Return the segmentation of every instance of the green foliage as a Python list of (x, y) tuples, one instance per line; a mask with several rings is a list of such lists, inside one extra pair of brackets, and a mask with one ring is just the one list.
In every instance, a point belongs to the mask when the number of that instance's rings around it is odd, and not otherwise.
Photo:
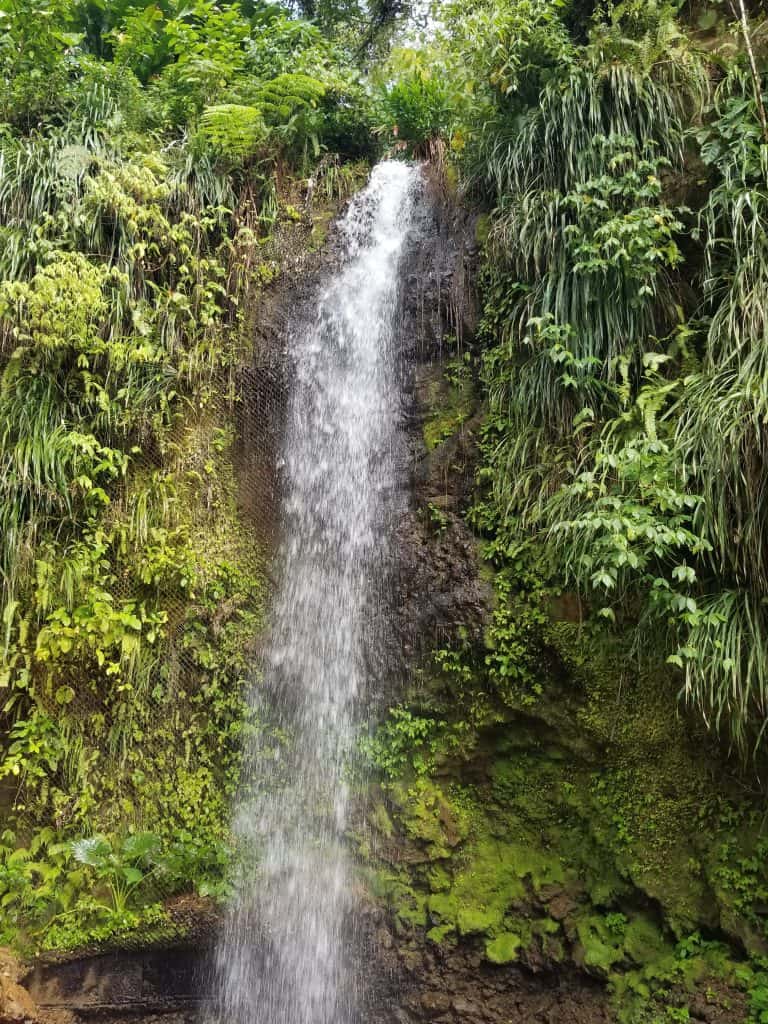
[(288, 150), (294, 153), (306, 153), (310, 146), (314, 158), (320, 156), (323, 125), (323, 113), (319, 105), (326, 93), (327, 86), (322, 80), (309, 74), (294, 72), (285, 72), (260, 86), (253, 93), (254, 100), (267, 125), (271, 126), (275, 135)]
[(750, 1024), (764, 1024), (768, 1019), (768, 964), (765, 957), (761, 956), (755, 959), (754, 965), (740, 970), (740, 977), (747, 991), (749, 1000)]
[(301, 73), (282, 73), (259, 88), (257, 96), (266, 121), (274, 125), (285, 123), (298, 114), (316, 108), (325, 93), (325, 86), (321, 81), (309, 75)]
[(552, 522), (549, 537), (562, 566), (566, 584), (587, 581), (592, 592), (611, 594), (616, 603), (639, 586), (653, 592), (657, 608), (695, 615), (696, 607), (686, 588), (696, 580), (696, 572), (687, 562), (695, 560), (707, 546), (694, 529), (695, 513), (701, 501), (681, 487), (673, 454), (665, 443), (642, 433), (614, 446), (609, 442), (599, 447), (589, 468), (567, 483), (553, 497), (546, 511)]
[(395, 707), (390, 709), (389, 716), (373, 735), (362, 740), (360, 745), (361, 753), (369, 765), (391, 781), (399, 778), (410, 769), (418, 776), (427, 775), (434, 771), (437, 759), (461, 748), (461, 725), (450, 727), (447, 722), (412, 714), (406, 707)]
[[(651, 334), (660, 332), (674, 312), (667, 272), (682, 260), (674, 237), (683, 225), (662, 199), (660, 177), (665, 160), (644, 158), (633, 136), (597, 135), (589, 140), (587, 153), (579, 153), (587, 165), (566, 190), (524, 187), (506, 202), (492, 233), (492, 253), (509, 262), (517, 280), (529, 284), (520, 301), (519, 329), (534, 316), (547, 316), (572, 330), (577, 358), (596, 357), (609, 371), (614, 357), (644, 344)], [(534, 152), (524, 157), (527, 174), (534, 178), (529, 162)]]
[(406, 146), (413, 156), (428, 155), (438, 139), (448, 131), (450, 123), (450, 107), (445, 84), (441, 76), (424, 68), (419, 68), (385, 87), (380, 100), (381, 112), (380, 132), (386, 132), (398, 143)]
[(206, 873), (215, 862), (219, 873), (226, 855), (222, 849), (206, 850), (189, 834), (181, 833), (171, 842), (164, 842), (156, 833), (132, 833), (114, 838), (96, 835), (66, 841), (50, 827), (38, 831), (29, 848), (13, 844), (14, 835), (6, 831), (0, 851), (0, 903), (4, 911), (3, 941), (22, 942), (27, 949), (54, 948), (123, 941), (138, 930), (145, 935), (159, 930), (171, 936), (174, 927), (158, 901), (195, 878), (201, 892), (217, 891), (206, 885)]
[[(5, 711), (15, 715), (0, 762), (0, 776), (16, 780), (14, 816), (22, 828), (48, 821), (67, 822), (67, 830), (152, 828), (173, 860), (147, 866), (125, 861), (137, 852), (133, 841), (121, 848), (99, 846), (98, 882), (109, 895), (99, 904), (76, 897), (69, 928), (50, 907), (36, 919), (22, 903), (9, 925), (9, 940), (55, 945), (78, 941), (102, 941), (129, 928), (160, 923), (143, 915), (172, 892), (194, 886), (203, 895), (221, 895), (226, 858), (223, 851), (228, 803), (238, 778), (241, 735), (250, 725), (244, 695), (251, 663), (246, 651), (259, 617), (263, 581), (245, 570), (243, 559), (254, 558), (251, 550), (229, 551), (229, 562), (216, 546), (240, 531), (232, 505), (233, 488), (224, 489), (225, 474), (217, 490), (208, 489), (219, 531), (209, 528), (204, 548), (191, 529), (180, 532), (153, 524), (168, 521), (167, 485), (156, 477), (125, 502), (126, 521), (114, 520), (110, 533), (86, 534), (63, 560), (59, 547), (47, 541), (35, 566), (34, 591), (11, 607), (36, 610), (41, 624), (9, 617)], [(129, 571), (135, 573), (131, 586), (146, 595), (143, 601), (115, 600), (114, 593)], [(193, 598), (170, 648), (163, 624)], [(217, 431), (211, 445), (220, 460), (228, 450), (227, 432)], [(142, 544), (142, 556), (134, 558), (135, 544)]]
[(48, 113), (60, 103), (60, 90), (66, 87), (67, 75), (66, 51), (79, 43), (79, 35), (73, 28), (70, 4), (64, 0), (4, 0), (0, 7), (0, 65), (3, 69), (4, 88), (0, 102), (0, 120), (25, 125), (34, 123), (36, 119)]
[[(429, 60), (441, 75), (441, 93), (448, 106), (440, 129), (465, 186), (492, 210), (486, 237), (477, 369), (488, 405), (479, 482), (485, 491), (472, 516), (489, 539), (489, 552), (501, 566), (532, 559), (549, 583), (576, 589), (585, 597), (585, 611), (632, 635), (635, 651), (654, 649), (680, 671), (678, 690), (743, 755), (760, 743), (768, 716), (765, 650), (765, 386), (765, 231), (768, 185), (760, 87), (748, 47), (760, 38), (761, 23), (721, 27), (720, 69), (695, 43), (673, 4), (564, 5), (508, 0), (471, 9), (448, 5)], [(418, 76), (418, 61), (402, 58), (389, 92), (407, 97)]]
[[(162, 903), (175, 891), (224, 896), (229, 803), (238, 781), (243, 736), (261, 725), (246, 702), (264, 596), (262, 557), (252, 526), (241, 519), (233, 467), (237, 365), (249, 359), (254, 294), (281, 269), (272, 231), (280, 210), (305, 225), (297, 210), (311, 195), (330, 208), (359, 185), (363, 169), (346, 158), (371, 154), (369, 104), (358, 70), (342, 47), (308, 23), (274, 7), (242, 3), (46, 3), (0, 0), (0, 684), (0, 780), (8, 796), (0, 888), (4, 909), (1, 941), (38, 949), (127, 940), (132, 931), (174, 932)], [(157, 840), (139, 851), (137, 837), (151, 835)]]
[(495, 577), (497, 604), (484, 638), (487, 651), (484, 659), (490, 686), (505, 705), (512, 707), (526, 707), (535, 703), (542, 690), (537, 671), (538, 628), (546, 621), (546, 617), (534, 600), (526, 599), (517, 593), (513, 582), (509, 575), (503, 573)]
[(128, 836), (116, 850), (105, 837), (99, 835), (75, 841), (71, 845), (72, 856), (75, 861), (92, 869), (96, 885), (104, 884), (109, 895), (109, 909), (117, 914), (125, 912), (137, 887), (144, 881), (157, 854), (159, 843), (158, 837), (150, 833), (141, 833)]
[(201, 131), (214, 152), (232, 160), (241, 162), (253, 156), (266, 135), (266, 129), (260, 112), (257, 108), (233, 104), (224, 104), (205, 108), (200, 121)]

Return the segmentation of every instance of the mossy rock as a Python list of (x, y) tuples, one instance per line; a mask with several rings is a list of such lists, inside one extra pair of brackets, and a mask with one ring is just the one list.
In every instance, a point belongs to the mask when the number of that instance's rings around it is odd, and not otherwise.
[(422, 844), (425, 850), (425, 860), (435, 860), (450, 857), (452, 851), (468, 834), (468, 821), (461, 808), (454, 805), (439, 785), (425, 778), (419, 778), (408, 782), (398, 783), (390, 787), (390, 796), (399, 822), (403, 827), (408, 837)]
[(427, 452), (433, 452), (436, 448), (455, 435), (472, 416), (475, 402), (474, 386), (470, 375), (466, 373), (460, 377), (458, 383), (451, 383), (442, 377), (432, 381), (429, 388), (428, 403), (431, 413), (424, 426), (424, 442)]
[(427, 931), (426, 936), (427, 940), (437, 945), (443, 945), (453, 935), (454, 930), (452, 925), (442, 925), (433, 927)]
[(620, 914), (618, 924), (607, 917), (590, 913), (578, 919), (575, 928), (577, 940), (575, 959), (580, 965), (602, 976), (608, 976), (617, 964), (644, 966), (655, 963), (671, 955), (673, 951), (657, 924), (644, 914), (639, 914), (626, 921)]
[(371, 822), (376, 831), (383, 835), (388, 839), (392, 837), (394, 833), (394, 827), (389, 814), (385, 806), (382, 802), (377, 802), (374, 807), (371, 817)]
[(603, 977), (607, 977), (614, 966), (622, 961), (624, 957), (622, 939), (610, 931), (603, 918), (597, 915), (590, 915), (580, 919), (575, 926), (578, 940), (574, 953), (574, 958), (577, 964)]
[(562, 867), (558, 860), (524, 845), (499, 842), (491, 838), (487, 838), (464, 849), (462, 863), (451, 879), (444, 869), (438, 877), (442, 890), (429, 894), (426, 903), (431, 921), (442, 929), (443, 936), (454, 930), (463, 935), (483, 934), (492, 936), (502, 929), (503, 922), (514, 906), (527, 903), (532, 892), (548, 883), (561, 881), (564, 876)]
[(437, 864), (431, 867), (427, 873), (427, 880), (431, 892), (436, 893), (446, 892), (451, 886), (451, 876), (443, 865)]
[(484, 934), (495, 930), (501, 923), (503, 919), (503, 912), (496, 907), (485, 909), (474, 906), (459, 907), (456, 918), (457, 927), (460, 935)]
[(627, 925), (623, 940), (623, 948), (628, 958), (638, 965), (648, 964), (671, 952), (671, 947), (662, 934), (658, 926), (651, 920), (644, 916), (636, 916)]
[(427, 896), (417, 888), (410, 884), (406, 875), (388, 870), (367, 867), (360, 870), (361, 877), (373, 898), (388, 907), (396, 923), (411, 928), (422, 928), (427, 926)]
[(455, 927), (458, 916), (458, 904), (455, 896), (449, 892), (441, 892), (430, 895), (427, 899), (427, 906), (431, 919), (445, 924), (452, 929)]
[[(439, 778), (424, 777), (391, 786), (394, 834), (406, 835), (425, 848), (425, 862), (410, 864), (407, 875), (424, 899), (430, 943), (480, 945), (490, 962), (502, 964), (529, 957), (532, 963), (569, 961), (624, 993), (641, 1016), (627, 1017), (634, 1024), (652, 1020), (644, 1012), (670, 985), (698, 991), (706, 978), (723, 976), (742, 941), (752, 953), (761, 953), (760, 895), (764, 889), (760, 856), (753, 856), (755, 841), (737, 832), (744, 817), (701, 755), (700, 739), (692, 736), (678, 712), (675, 687), (665, 673), (633, 675), (619, 646), (592, 649), (573, 623), (564, 620), (545, 629), (550, 661), (541, 669), (542, 695), (532, 707), (500, 706), (474, 727), (473, 747), (439, 761)], [(735, 943), (712, 961), (711, 942), (679, 957), (675, 941), (712, 928), (726, 929)], [(445, 718), (470, 721), (471, 708), (452, 707), (448, 696)], [(438, 687), (428, 689), (429, 708), (442, 698)], [(712, 826), (718, 814), (724, 819), (722, 829)], [(723, 854), (724, 837), (731, 837), (731, 847)], [(481, 667), (476, 685), (482, 691)]]
[(518, 952), (522, 943), (521, 937), (511, 932), (503, 932), (495, 938), (487, 941), (485, 945), (485, 955), (490, 962), (500, 965), (511, 963), (518, 959)]

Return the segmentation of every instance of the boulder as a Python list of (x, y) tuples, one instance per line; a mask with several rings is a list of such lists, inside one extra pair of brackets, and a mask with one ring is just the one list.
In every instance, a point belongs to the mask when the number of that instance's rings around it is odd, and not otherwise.
[(23, 1024), (23, 1022), (36, 1022), (39, 1018), (38, 1009), (28, 992), (18, 983), (24, 972), (22, 966), (9, 950), (0, 948), (0, 1024)]

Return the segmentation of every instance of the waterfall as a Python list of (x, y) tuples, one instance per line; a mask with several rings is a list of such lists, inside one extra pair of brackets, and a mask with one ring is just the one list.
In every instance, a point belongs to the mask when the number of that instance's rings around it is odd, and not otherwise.
[(347, 766), (355, 744), (359, 710), (369, 666), (382, 654), (378, 624), (381, 590), (388, 557), (387, 502), (395, 487), (394, 451), (399, 394), (396, 370), (396, 334), (401, 256), (413, 221), (418, 169), (391, 161), (376, 166), (367, 187), (353, 200), (340, 226), (344, 255), (341, 267), (319, 297), (315, 321), (294, 336), (291, 354), (295, 370), (283, 451), (282, 543), (279, 555), (280, 574), (262, 680), (254, 684), (243, 790), (234, 815), (234, 830), (245, 859), (236, 883), (236, 894), (216, 948), (216, 1020), (221, 1024), (349, 1024), (356, 1020), (356, 984), (349, 963), (347, 932), (352, 887), (351, 866), (342, 841), (349, 805)]

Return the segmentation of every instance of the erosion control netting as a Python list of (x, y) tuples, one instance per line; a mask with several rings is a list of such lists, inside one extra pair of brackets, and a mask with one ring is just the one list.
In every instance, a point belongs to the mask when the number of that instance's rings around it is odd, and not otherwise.
[[(195, 832), (195, 802), (211, 826), (227, 814), (227, 790), (234, 778), (243, 708), (240, 698), (258, 673), (279, 523), (280, 450), (290, 371), (289, 334), (312, 309), (318, 285), (338, 257), (331, 227), (327, 244), (319, 244), (336, 210), (329, 203), (317, 236), (317, 216), (276, 226), (273, 237), (239, 260), (246, 278), (237, 316), (217, 343), (225, 351), (242, 351), (239, 362), (212, 378), (197, 381), (175, 405), (180, 414), (171, 431), (157, 435), (148, 422), (145, 435), (135, 438), (125, 483), (114, 495), (106, 513), (105, 534), (116, 524), (130, 541), (106, 554), (93, 583), (103, 590), (104, 616), (97, 609), (68, 648), (46, 664), (33, 657), (36, 708), (21, 701), (5, 712), (6, 750), (14, 722), (22, 729), (44, 721), (61, 752), (44, 777), (19, 774), (0, 781), (0, 807), (18, 810), (17, 827), (35, 829), (49, 822), (59, 832), (78, 833), (84, 825), (119, 837), (126, 828), (173, 832), (175, 816)], [(130, 649), (103, 631), (123, 613), (143, 619), (142, 627), (125, 629)], [(79, 600), (92, 601), (94, 587)]]
[[(198, 419), (187, 424), (187, 438), (193, 445), (180, 455), (185, 475), (199, 474), (205, 483), (185, 494), (181, 492), (176, 500), (189, 503), (179, 516), (190, 523), (191, 532), (205, 559), (197, 567), (204, 579), (223, 563), (233, 563), (239, 573), (253, 579), (268, 580), (269, 560), (278, 536), (278, 459), (286, 391), (285, 364), (279, 352), (270, 360), (261, 359), (259, 365), (239, 366), (232, 380), (223, 381), (214, 398)], [(239, 607), (237, 595), (225, 596), (214, 610), (198, 608), (196, 597), (180, 591), (163, 599), (163, 606), (168, 615), (167, 637), (152, 673), (166, 676), (163, 700), (158, 703), (158, 713), (164, 713), (164, 706), (174, 689), (185, 686), (187, 678), (200, 670), (200, 663), (184, 646), (183, 635), (190, 613), (203, 619), (215, 643), (225, 622)], [(229, 436), (222, 451), (209, 441), (223, 431)], [(122, 598), (131, 599), (135, 582), (128, 580)]]
[[(115, 826), (124, 815), (140, 828), (147, 824), (145, 784), (135, 779), (136, 750), (147, 756), (143, 773), (167, 771), (170, 788), (179, 766), (192, 777), (201, 763), (216, 771), (217, 757), (213, 735), (203, 741), (191, 736), (191, 723), (206, 709), (199, 696), (217, 672), (219, 689), (239, 688), (258, 659), (258, 636), (269, 579), (269, 563), (277, 533), (278, 455), (287, 379), (282, 350), (274, 341), (269, 353), (260, 353), (251, 364), (216, 382), (203, 408), (191, 408), (162, 454), (154, 444), (146, 444), (132, 459), (125, 496), (114, 499), (115, 507), (130, 501), (131, 491), (155, 474), (166, 474), (173, 480), (168, 521), (181, 526), (194, 559), (194, 590), (172, 585), (157, 596), (130, 563), (110, 588), (114, 606), (159, 607), (166, 618), (158, 641), (143, 645), (133, 669), (111, 678), (74, 659), (58, 674), (43, 700), (51, 717), (63, 723), (72, 762), (59, 766), (57, 784), (72, 796), (71, 804), (57, 810), (56, 828), (76, 827), (74, 803), (82, 779), (87, 777), (104, 803), (105, 827)], [(65, 708), (57, 703), (56, 692), (63, 686), (73, 695)], [(162, 752), (165, 743), (175, 751)], [(241, 632), (234, 638), (232, 624)]]

